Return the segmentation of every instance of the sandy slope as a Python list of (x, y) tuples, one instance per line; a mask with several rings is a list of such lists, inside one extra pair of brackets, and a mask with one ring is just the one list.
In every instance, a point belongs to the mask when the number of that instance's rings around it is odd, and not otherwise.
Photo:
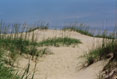
[[(96, 38), (94, 38), (80, 34), (79, 33), (66, 31), (66, 32), (58, 30), (54, 30), (38, 31), (39, 30), (35, 31), (35, 35), (37, 36), (37, 40), (40, 41), (44, 39), (55, 37), (61, 37), (68, 36), (73, 38), (80, 39), (82, 43), (75, 47), (48, 47), (53, 53), (53, 54), (45, 56), (44, 55), (41, 59), (40, 57), (39, 59), (36, 70), (35, 77), (34, 79), (96, 79), (97, 77), (97, 76), (102, 69), (104, 65), (104, 61), (101, 61), (96, 63), (85, 69), (81, 69), (80, 71), (82, 61), (83, 60), (79, 57), (86, 53), (91, 49), (94, 48), (100, 44), (102, 39)], [(26, 67), (28, 61), (29, 60), (23, 57), (19, 60), (18, 65), (21, 69), (22, 68)], [(34, 63), (35, 62), (31, 61), (31, 68), (30, 72), (34, 67)]]

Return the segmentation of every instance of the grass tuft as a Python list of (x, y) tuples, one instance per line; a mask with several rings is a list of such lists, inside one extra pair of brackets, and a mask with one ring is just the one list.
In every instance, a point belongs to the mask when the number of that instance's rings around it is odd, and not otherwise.
[(48, 29), (48, 25), (44, 25), (42, 26), (37, 26), (29, 29), (28, 32), (32, 32), (36, 30), (47, 30)]
[(19, 77), (13, 74), (14, 69), (10, 67), (6, 67), (5, 64), (5, 60), (4, 56), (5, 52), (3, 49), (0, 49), (0, 79), (19, 79)]
[(89, 28), (87, 26), (81, 25), (79, 26), (73, 26), (65, 27), (61, 30), (66, 30), (75, 31), (85, 35), (92, 36), (93, 36), (93, 34), (89, 32)]
[(42, 46), (54, 46), (59, 47), (57, 46), (64, 45), (68, 46), (72, 45), (76, 45), (80, 43), (81, 43), (80, 40), (72, 38), (65, 37), (61, 38), (63, 37), (59, 37), (57, 38), (53, 38), (42, 41), (37, 45)]
[[(91, 36), (91, 37), (97, 37), (97, 38), (106, 38), (107, 39), (108, 38), (108, 39), (114, 39), (115, 37), (112, 34), (109, 34), (105, 31), (103, 33), (100, 33), (100, 34), (95, 34), (90, 31), (91, 29), (88, 26), (85, 26), (84, 24), (80, 24), (79, 26), (68, 26), (68, 27), (64, 27), (64, 28), (62, 28), (62, 30), (66, 31), (66, 30), (74, 31), (83, 34), (83, 35)], [(108, 35), (107, 35), (108, 34)]]
[(113, 41), (115, 42), (110, 42), (102, 46), (97, 48), (90, 51), (88, 55), (87, 53), (85, 56), (87, 60), (88, 66), (94, 63), (95, 62), (99, 61), (100, 60), (110, 58), (109, 55), (110, 54), (114, 55), (115, 56), (114, 59), (117, 60), (117, 41)]

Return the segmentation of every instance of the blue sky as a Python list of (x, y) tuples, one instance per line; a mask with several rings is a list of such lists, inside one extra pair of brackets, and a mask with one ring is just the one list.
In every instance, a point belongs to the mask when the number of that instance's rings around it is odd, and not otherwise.
[(109, 26), (111, 27), (115, 25), (115, 21), (116, 19), (115, 14), (117, 13), (117, 9), (116, 5), (117, 1), (115, 0), (0, 0), (0, 19), (2, 19), (6, 22), (11, 23), (21, 23), (25, 22), (29, 23), (33, 23), (41, 21), (43, 22), (47, 22), (52, 26), (61, 26), (61, 25), (75, 22), (84, 23), (91, 26), (96, 27), (100, 27), (104, 25), (109, 27)]

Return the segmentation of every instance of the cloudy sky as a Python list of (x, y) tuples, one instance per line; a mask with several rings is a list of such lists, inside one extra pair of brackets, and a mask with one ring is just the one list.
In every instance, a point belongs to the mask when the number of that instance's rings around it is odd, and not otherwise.
[(39, 22), (40, 21), (47, 22), (52, 26), (62, 26), (60, 25), (76, 22), (87, 24), (94, 27), (100, 27), (104, 25), (110, 27), (114, 26), (115, 25), (117, 9), (116, 5), (117, 1), (115, 0), (0, 0), (0, 19), (4, 20), (5, 22), (12, 23), (16, 23), (14, 22), (20, 23), (24, 22), (31, 23)]

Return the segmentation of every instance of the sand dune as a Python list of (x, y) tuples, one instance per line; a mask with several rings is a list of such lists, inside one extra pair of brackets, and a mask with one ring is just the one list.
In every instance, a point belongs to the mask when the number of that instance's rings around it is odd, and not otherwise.
[[(44, 56), (40, 58), (39, 59), (37, 64), (36, 71), (34, 79), (96, 79), (98, 74), (99, 74), (102, 69), (104, 65), (104, 61), (101, 61), (94, 64), (89, 67), (88, 67), (84, 69), (80, 69), (83, 61), (82, 57), (81, 59), (80, 57), (86, 53), (88, 53), (89, 50), (96, 47), (97, 46), (101, 44), (102, 39), (98, 38), (95, 38), (80, 34), (81, 33), (67, 31), (55, 30), (45, 30), (47, 31), (41, 30), (37, 30), (36, 29), (35, 34), (37, 37), (37, 41), (40, 41), (48, 38), (59, 37), (69, 37), (79, 39), (81, 40), (82, 44), (77, 45), (79, 46), (71, 47), (73, 46), (66, 47), (60, 46), (62, 47), (48, 47), (53, 53), (54, 54)], [(21, 57), (19, 61), (18, 62), (18, 66), (22, 69), (27, 66), (28, 59)], [(30, 72), (34, 67), (34, 63), (35, 62), (31, 61), (31, 68)]]

